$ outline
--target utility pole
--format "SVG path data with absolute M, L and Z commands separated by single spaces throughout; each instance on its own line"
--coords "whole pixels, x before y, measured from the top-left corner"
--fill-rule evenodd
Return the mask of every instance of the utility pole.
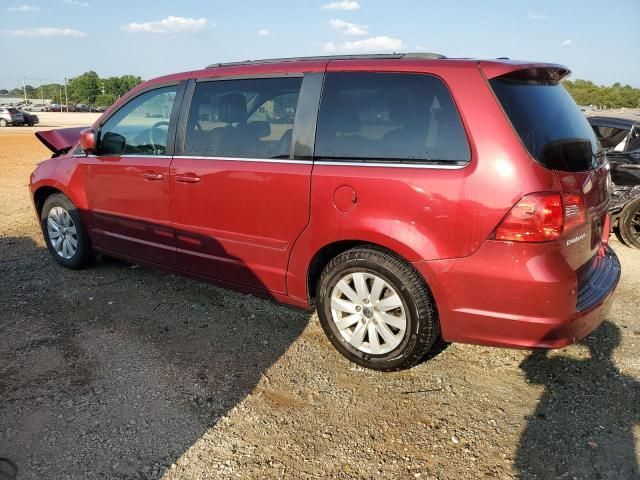
M 27 103 L 26 83 L 26 80 L 24 76 L 23 77 L 23 95 L 24 93 L 25 107 Z
M 68 105 L 67 85 L 67 79 L 65 76 L 64 81 L 65 101 L 65 105 L 67 110 L 67 114 L 69 112 Z
M 42 82 L 41 85 L 41 94 L 42 100 L 41 105 L 44 106 L 44 96 Z

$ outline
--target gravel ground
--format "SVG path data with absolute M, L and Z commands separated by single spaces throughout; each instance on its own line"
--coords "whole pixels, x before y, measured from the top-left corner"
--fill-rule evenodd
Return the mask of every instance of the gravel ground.
M 28 176 L 36 162 L 49 155 L 31 135 L 16 135 L 13 128 L 0 131 L 0 212 L 0 339 L 0 456 L 12 458 L 20 467 L 19 479 L 87 479 L 324 478 L 533 479 L 638 479 L 640 435 L 640 288 L 640 253 L 614 243 L 623 265 L 623 276 L 609 320 L 584 343 L 553 352 L 531 352 L 462 345 L 443 346 L 432 358 L 407 372 L 379 373 L 355 367 L 334 351 L 322 333 L 316 315 L 175 276 L 155 272 L 106 258 L 91 269 L 77 272 L 61 269 L 49 258 L 31 208 L 27 190 Z

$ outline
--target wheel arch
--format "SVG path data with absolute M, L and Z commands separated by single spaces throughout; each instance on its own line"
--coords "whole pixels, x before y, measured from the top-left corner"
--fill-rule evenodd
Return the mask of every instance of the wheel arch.
M 306 288 L 307 286 L 307 297 L 310 303 L 314 303 L 318 283 L 323 270 L 330 261 L 337 256 L 346 251 L 356 247 L 362 247 L 376 249 L 392 255 L 405 262 L 407 265 L 412 266 L 411 261 L 396 251 L 383 245 L 369 241 L 363 240 L 339 240 L 327 244 L 320 248 L 312 257 L 307 269 Z M 428 290 L 430 290 L 426 280 L 420 272 L 414 268 L 423 281 Z
M 36 189 L 33 195 L 34 205 L 38 216 L 40 216 L 44 204 L 47 198 L 54 194 L 60 193 L 68 196 L 66 193 L 57 188 L 50 185 L 43 185 Z

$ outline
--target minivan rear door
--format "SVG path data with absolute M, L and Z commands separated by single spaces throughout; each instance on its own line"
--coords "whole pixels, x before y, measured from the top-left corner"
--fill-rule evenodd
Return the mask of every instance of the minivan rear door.
M 491 65 L 486 70 L 489 84 L 523 144 L 531 156 L 541 165 L 553 171 L 557 177 L 559 187 L 565 198 L 582 199 L 583 205 L 565 205 L 565 219 L 570 214 L 583 215 L 578 209 L 584 209 L 584 220 L 571 225 L 566 221 L 562 240 L 562 248 L 569 263 L 576 269 L 584 264 L 596 254 L 603 239 L 608 238 L 606 216 L 609 199 L 610 180 L 608 166 L 601 146 L 587 120 L 560 82 L 570 72 L 562 67 L 553 65 L 544 66 L 534 65 L 509 70 L 510 65 L 496 76 L 491 77 L 491 72 L 497 70 Z
M 295 154 L 302 144 L 312 145 L 315 121 L 315 110 L 310 120 L 299 121 L 305 115 L 310 91 L 319 91 L 323 73 L 299 74 L 268 74 L 233 77 L 220 72 L 220 76 L 201 78 L 191 82 L 181 114 L 176 153 L 171 166 L 171 204 L 179 267 L 191 273 L 243 286 L 282 294 L 286 293 L 286 276 L 289 257 L 294 243 L 309 221 L 311 172 L 313 167 L 311 152 L 306 157 Z

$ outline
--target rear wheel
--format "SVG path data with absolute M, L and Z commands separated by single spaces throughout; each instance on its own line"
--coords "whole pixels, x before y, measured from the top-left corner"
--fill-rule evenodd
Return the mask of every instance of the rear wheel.
M 325 268 L 320 279 L 318 291 L 318 313 L 322 327 L 332 344 L 346 357 L 352 361 L 368 368 L 387 371 L 412 367 L 421 360 L 439 336 L 439 325 L 431 295 L 419 274 L 408 264 L 392 254 L 373 248 L 356 248 L 336 256 Z
M 45 200 L 41 213 L 41 226 L 48 249 L 55 260 L 62 266 L 73 269 L 79 269 L 88 265 L 91 258 L 91 249 L 85 229 L 76 207 L 64 194 L 53 194 Z
M 619 232 L 625 244 L 631 247 L 640 249 L 640 196 L 628 204 L 623 211 L 620 217 L 618 225 Z
M 9 124 L 8 123 L 5 119 L 0 119 L 0 127 L 5 127 Z

